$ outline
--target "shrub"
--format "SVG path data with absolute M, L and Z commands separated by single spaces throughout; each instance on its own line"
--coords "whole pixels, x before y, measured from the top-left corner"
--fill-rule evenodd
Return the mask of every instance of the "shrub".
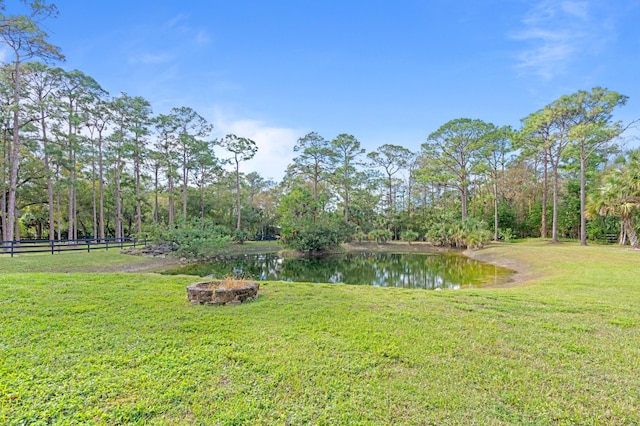
M 234 242 L 238 244 L 242 244 L 249 239 L 249 233 L 245 231 L 238 229 L 237 228 L 234 232 L 232 237 Z
M 379 243 L 385 243 L 389 240 L 390 240 L 392 236 L 392 232 L 388 230 L 384 229 L 375 229 L 369 232 L 369 238 Z
M 401 239 L 410 243 L 417 240 L 419 236 L 420 235 L 416 232 L 412 230 L 406 230 L 401 232 Z
M 213 258 L 231 243 L 232 239 L 227 228 L 208 221 L 203 222 L 199 219 L 194 219 L 173 228 L 158 225 L 154 225 L 147 228 L 145 233 L 148 239 L 155 243 L 165 243 L 170 242 L 175 243 L 179 247 L 175 254 L 190 260 L 207 260 Z
M 433 244 L 447 246 L 462 248 L 479 248 L 491 240 L 491 233 L 488 229 L 486 223 L 472 218 L 463 220 L 446 221 L 438 224 L 434 224 L 425 234 L 425 238 Z
M 282 241 L 284 245 L 295 250 L 306 252 L 315 252 L 331 250 L 339 246 L 343 241 L 341 234 L 335 227 L 325 226 L 319 226 L 294 233 L 288 236 L 283 236 Z
M 499 239 L 504 241 L 507 242 L 511 242 L 514 238 L 513 232 L 511 228 L 507 228 L 499 230 Z

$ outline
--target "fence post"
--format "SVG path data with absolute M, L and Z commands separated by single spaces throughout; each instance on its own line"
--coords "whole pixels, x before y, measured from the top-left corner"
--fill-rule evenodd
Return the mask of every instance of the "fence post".
M 87 250 L 89 254 L 90 252 L 90 241 L 91 240 L 87 239 Z
M 11 249 L 10 247 L 11 257 L 15 256 L 14 255 L 14 242 L 16 241 L 12 240 L 11 243 Z
M 108 244 L 108 238 L 105 238 L 105 245 L 107 252 L 109 247 Z
M 52 256 L 54 253 L 54 249 L 55 245 L 54 244 L 54 240 L 50 240 L 51 252 Z

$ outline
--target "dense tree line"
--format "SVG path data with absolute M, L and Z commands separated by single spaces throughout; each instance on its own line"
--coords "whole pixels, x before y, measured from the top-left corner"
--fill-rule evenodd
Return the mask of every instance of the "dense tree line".
M 620 241 L 638 245 L 634 221 L 640 198 L 637 151 L 621 155 L 616 142 L 627 127 L 614 119 L 614 111 L 626 103 L 627 97 L 599 86 L 564 96 L 522 119 L 520 129 L 497 125 L 477 119 L 454 118 L 426 137 L 418 152 L 389 142 L 368 153 L 356 137 L 345 133 L 328 140 L 314 131 L 299 138 L 293 150 L 297 155 L 278 184 L 253 173 L 242 173 L 242 163 L 258 153 L 255 141 L 231 134 L 217 141 L 209 138 L 214 125 L 187 105 L 173 108 L 166 114 L 154 115 L 151 104 L 142 97 L 126 94 L 110 95 L 92 78 L 77 70 L 68 70 L 51 64 L 64 60 L 60 48 L 49 43 L 41 21 L 56 15 L 56 6 L 32 0 L 29 15 L 0 15 L 0 39 L 13 55 L 0 68 L 2 131 L 0 146 L 0 225 L 3 239 L 37 238 L 124 237 L 193 227 L 242 241 L 249 236 L 279 235 L 286 244 L 304 251 L 330 247 L 349 240 L 428 239 L 435 243 L 473 247 L 490 239 L 537 236 L 549 237 L 556 243 L 560 237 L 601 240 L 614 233 Z M 214 146 L 228 154 L 227 158 L 217 158 Z

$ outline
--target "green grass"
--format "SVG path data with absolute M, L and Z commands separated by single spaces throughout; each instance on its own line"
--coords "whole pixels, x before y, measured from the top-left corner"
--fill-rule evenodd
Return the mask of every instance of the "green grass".
M 640 253 L 617 247 L 579 247 L 572 243 L 553 245 L 538 240 L 520 243 L 492 245 L 478 254 L 498 260 L 511 259 L 537 278 L 512 288 L 459 290 L 441 292 L 355 286 L 284 283 L 263 283 L 257 300 L 234 307 L 191 306 L 187 301 L 185 287 L 197 278 L 137 273 L 57 273 L 53 259 L 33 256 L 13 259 L 23 263 L 20 268 L 0 257 L 0 424 L 372 424 L 640 424 Z M 61 271 L 117 264 L 118 258 L 109 251 L 75 260 L 57 258 Z M 129 267 L 132 258 L 121 256 Z
M 27 254 L 15 255 L 13 258 L 6 254 L 0 255 L 0 273 L 33 272 L 96 272 L 143 268 L 162 263 L 161 259 L 152 259 L 139 256 L 121 255 L 118 248 L 106 250 L 94 250 L 90 252 L 81 251 L 71 252 L 64 252 L 53 254 L 47 253 Z

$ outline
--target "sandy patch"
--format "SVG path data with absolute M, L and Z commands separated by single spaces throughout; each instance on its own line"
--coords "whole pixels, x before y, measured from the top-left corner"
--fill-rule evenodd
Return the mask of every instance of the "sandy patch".
M 515 273 L 508 282 L 500 284 L 483 286 L 483 288 L 505 288 L 532 284 L 533 280 L 541 276 L 531 265 L 515 259 L 504 256 L 504 254 L 495 252 L 490 246 L 480 249 L 472 250 L 468 249 L 463 252 L 464 255 L 470 258 L 512 270 Z

